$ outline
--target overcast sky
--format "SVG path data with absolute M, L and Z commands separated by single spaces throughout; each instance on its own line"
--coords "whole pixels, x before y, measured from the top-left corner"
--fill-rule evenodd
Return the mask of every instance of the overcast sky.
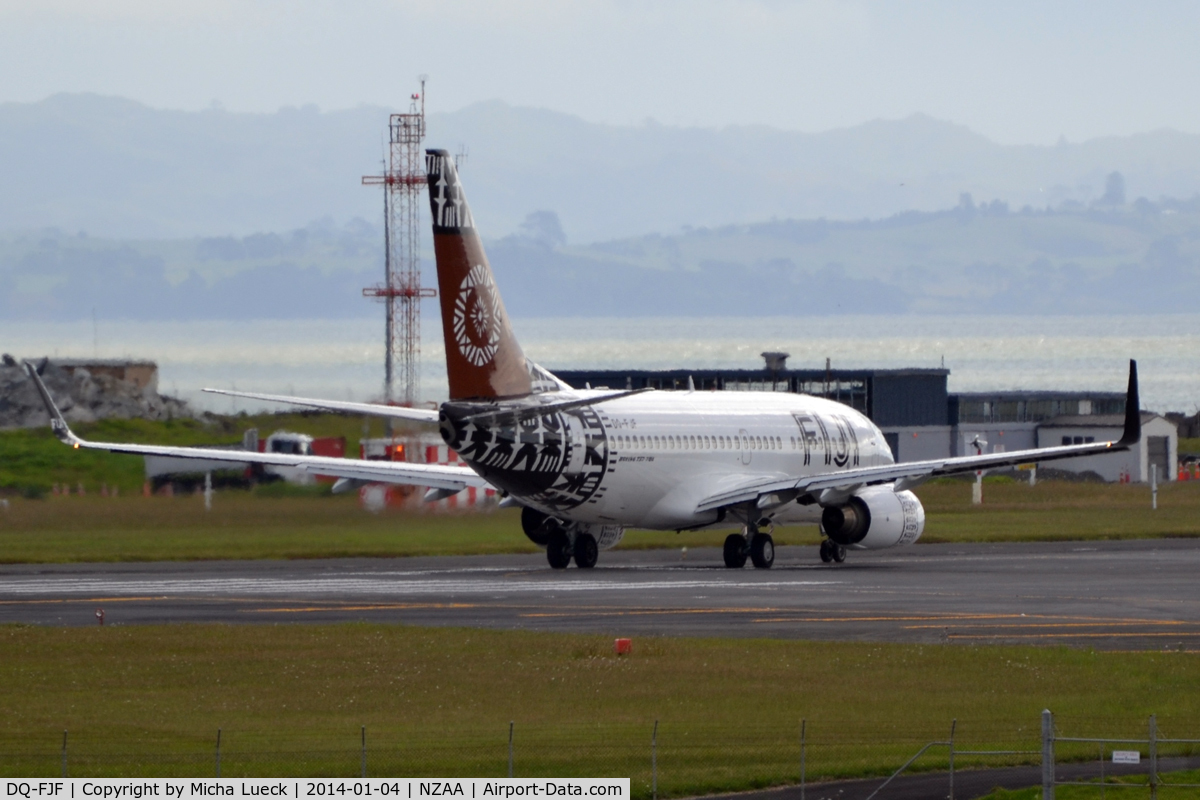
M 1199 3 L 1084 1 L 807 2 L 803 0 L 454 0 L 245 0 L 0 0 L 0 101 L 35 101 L 64 90 L 126 96 L 156 107 L 199 109 L 217 102 L 235 111 L 273 111 L 282 106 L 314 103 L 326 110 L 369 104 L 403 105 L 419 73 L 428 73 L 430 111 L 449 111 L 488 98 L 570 112 L 592 121 L 634 125 L 650 118 L 666 124 L 714 127 L 743 122 L 812 132 L 919 112 L 966 125 L 1002 143 L 1052 143 L 1064 134 L 1071 141 L 1168 127 L 1200 133 Z

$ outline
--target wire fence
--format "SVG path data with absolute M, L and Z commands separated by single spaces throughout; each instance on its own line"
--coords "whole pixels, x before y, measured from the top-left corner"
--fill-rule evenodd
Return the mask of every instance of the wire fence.
M 953 792 L 953 772 L 989 768 L 1043 765 L 1046 742 L 1039 717 L 982 723 L 947 720 L 943 726 L 870 725 L 799 719 L 792 728 L 749 725 L 737 728 L 666 720 L 641 724 L 558 725 L 512 723 L 503 726 L 428 730 L 408 728 L 346 731 L 340 736 L 289 735 L 225 730 L 206 736 L 121 742 L 90 737 L 86 731 L 20 736 L 0 733 L 0 777 L 252 777 L 256 778 L 451 777 L 630 778 L 633 798 L 675 797 L 858 778 L 886 779 L 902 767 L 905 772 L 949 771 L 948 792 Z M 1128 735 L 1146 751 L 1146 721 L 1129 718 L 1075 718 L 1056 721 L 1052 764 L 1096 764 L 1096 774 L 1073 782 L 1091 784 L 1100 774 L 1114 746 L 1093 739 L 1116 739 Z M 1156 744 L 1158 761 L 1200 755 L 1200 742 L 1161 735 Z M 1191 721 L 1159 719 L 1159 730 L 1186 731 Z M 1108 789 L 1128 780 L 1108 769 Z M 1159 788 L 1172 782 L 1170 775 L 1160 777 Z

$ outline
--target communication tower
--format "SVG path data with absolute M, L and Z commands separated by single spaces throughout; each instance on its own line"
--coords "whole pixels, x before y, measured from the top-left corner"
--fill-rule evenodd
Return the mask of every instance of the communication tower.
M 384 393 L 385 402 L 413 406 L 419 401 L 420 355 L 420 311 L 422 298 L 436 296 L 436 289 L 421 287 L 420 245 L 420 198 L 426 182 L 422 145 L 425 135 L 425 76 L 420 76 L 420 93 L 411 95 L 409 113 L 391 114 L 389 120 L 389 142 L 386 167 L 382 175 L 363 176 L 362 185 L 384 187 L 385 279 L 383 283 L 363 289 L 363 296 L 382 299 L 386 309 L 386 339 Z

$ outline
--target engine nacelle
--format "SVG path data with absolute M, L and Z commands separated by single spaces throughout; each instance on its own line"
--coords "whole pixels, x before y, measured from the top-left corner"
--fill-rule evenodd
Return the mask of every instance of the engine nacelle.
M 522 507 L 521 522 L 522 530 L 531 541 L 540 547 L 545 547 L 548 542 L 549 536 L 555 526 L 555 522 L 546 514 L 530 507 Z
M 910 491 L 895 492 L 889 485 L 865 488 L 842 505 L 825 507 L 822 514 L 822 527 L 827 536 L 837 544 L 858 549 L 879 549 L 914 543 L 923 532 L 925 517 L 924 510 L 918 498 Z

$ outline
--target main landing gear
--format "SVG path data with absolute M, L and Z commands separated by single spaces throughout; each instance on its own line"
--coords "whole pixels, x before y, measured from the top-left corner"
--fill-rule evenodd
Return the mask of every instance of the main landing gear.
M 567 569 L 573 557 L 578 568 L 589 569 L 594 567 L 598 559 L 598 545 L 596 539 L 590 533 L 578 533 L 573 538 L 560 526 L 556 525 L 547 538 L 546 552 L 549 565 L 555 569 Z
M 846 548 L 828 539 L 823 539 L 820 545 L 820 557 L 823 563 L 835 562 L 840 563 L 844 562 L 846 555 Z
M 750 526 L 746 534 L 733 533 L 726 538 L 723 550 L 724 562 L 727 568 L 744 568 L 748 555 L 755 568 L 768 569 L 773 565 L 775 554 L 773 539 L 769 533 L 759 532 L 756 526 Z

